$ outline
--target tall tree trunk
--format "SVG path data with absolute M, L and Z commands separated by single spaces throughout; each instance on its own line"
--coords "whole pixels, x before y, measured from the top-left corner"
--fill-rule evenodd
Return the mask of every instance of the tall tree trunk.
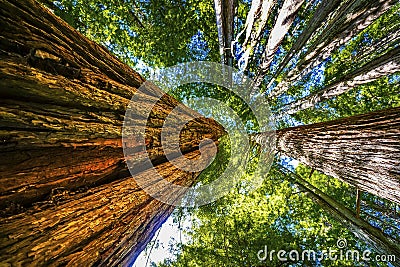
M 285 36 L 293 22 L 297 14 L 297 13 L 304 1 L 305 0 L 285 0 L 279 14 L 275 24 L 269 35 L 267 44 L 261 59 L 261 63 L 258 68 L 257 73 L 254 84 L 255 87 L 259 87 L 263 81 L 266 74 L 274 58 L 275 54 L 282 42 Z
M 383 55 L 367 63 L 361 67 L 345 75 L 324 88 L 303 98 L 293 102 L 289 103 L 282 107 L 276 117 L 281 118 L 284 116 L 294 114 L 299 111 L 315 106 L 316 104 L 340 95 L 347 92 L 356 87 L 373 81 L 386 76 L 400 71 L 400 47 L 396 47 Z
M 276 132 L 277 150 L 287 156 L 295 159 L 323 173 L 340 179 L 362 190 L 400 204 L 400 108 L 390 109 L 326 122 L 283 129 Z M 253 140 L 261 145 L 270 141 L 270 132 L 253 135 Z
M 205 138 L 216 140 L 224 133 L 222 127 L 213 120 L 204 118 L 188 108 L 181 108 L 181 114 L 169 113 L 180 103 L 154 86 L 149 86 L 147 92 L 139 92 L 138 88 L 145 81 L 140 75 L 114 57 L 104 48 L 89 40 L 33 0 L 19 1 L 0 0 L 0 100 L 1 104 L 0 111 L 0 201 L 2 217 L 0 221 L 0 264 L 61 265 L 98 265 L 126 263 L 134 260 L 159 227 L 172 211 L 174 207 L 151 198 L 134 182 L 139 177 L 148 177 L 150 170 L 142 168 L 138 162 L 136 176 L 132 178 L 126 166 L 122 149 L 121 132 L 126 109 L 133 95 L 139 93 L 142 99 L 133 105 L 139 109 L 161 96 L 148 118 L 137 117 L 135 123 L 146 128 L 146 152 L 140 146 L 132 148 L 132 157 L 141 158 L 143 153 L 147 153 L 162 176 L 172 182 L 183 185 L 192 185 L 198 173 L 182 172 L 166 161 L 161 144 L 161 127 L 165 118 L 188 121 L 180 135 L 180 146 L 185 158 L 199 158 L 198 144 Z M 175 192 L 166 192 L 160 187 L 160 193 L 169 197 L 171 203 L 179 201 L 182 195 Z M 158 188 L 156 183 L 148 186 Z M 205 148 L 205 154 L 212 150 Z
M 156 200 L 151 197 L 136 184 L 135 179 L 144 179 L 153 173 L 149 170 L 145 170 L 132 178 L 128 177 L 95 187 L 83 192 L 64 193 L 59 203 L 42 203 L 35 209 L 30 209 L 23 213 L 6 218 L 0 220 L 0 262 L 16 265 L 24 265 L 28 264 L 34 266 L 45 265 L 60 266 L 58 265 L 79 266 L 103 265 L 105 266 L 121 264 L 125 266 L 134 261 L 140 252 L 172 211 L 174 207 Z M 156 166 L 158 172 L 170 182 L 184 186 L 190 186 L 197 175 L 196 173 L 187 173 L 180 170 L 170 163 L 166 162 Z M 176 192 L 160 188 L 160 193 L 169 198 L 173 202 L 177 202 L 182 195 L 176 195 Z M 199 157 L 199 151 L 185 154 L 182 158 L 193 159 Z M 150 184 L 151 187 L 161 187 L 157 184 Z
M 218 33 L 219 46 L 220 50 L 221 59 L 222 63 L 232 67 L 233 65 L 233 57 L 231 49 L 234 33 L 234 20 L 236 4 L 236 0 L 214 0 Z
M 300 35 L 296 40 L 283 60 L 279 65 L 273 79 L 272 78 L 267 87 L 268 89 L 273 82 L 274 82 L 276 77 L 282 72 L 284 68 L 293 58 L 297 54 L 303 49 L 311 37 L 322 24 L 327 19 L 328 15 L 338 8 L 338 7 L 342 1 L 340 0 L 322 0 L 318 5 L 317 9 L 308 23 Z M 274 90 L 267 96 L 271 98 L 278 96 L 283 92 L 277 90 Z
M 246 22 L 243 30 L 236 36 L 235 42 L 238 43 L 240 38 L 243 33 L 246 33 L 245 39 L 241 45 L 243 54 L 239 60 L 238 64 L 240 69 L 246 69 L 248 65 L 250 58 L 254 53 L 254 49 L 259 43 L 267 25 L 267 22 L 275 4 L 276 4 L 276 0 L 255 0 L 251 2 L 251 7 L 248 13 L 246 18 Z
M 363 0 L 353 0 L 343 4 L 323 26 L 322 32 L 317 31 L 316 36 L 312 38 L 314 41 L 296 65 L 277 86 L 271 93 L 269 97 L 272 98 L 278 96 L 287 90 L 290 84 L 304 75 L 308 73 L 331 55 L 331 53 L 350 40 L 367 27 L 380 16 L 397 3 L 397 0 L 392 0 L 388 1 L 384 0 L 375 1 Z
M 289 177 L 299 188 L 305 195 L 309 197 L 325 211 L 351 232 L 357 237 L 376 249 L 376 251 L 385 255 L 395 255 L 397 259 L 400 256 L 400 247 L 396 242 L 396 241 L 389 237 L 384 235 L 382 231 L 372 226 L 367 222 L 357 217 L 355 213 L 337 201 L 314 186 L 295 173 L 283 167 L 280 167 L 280 171 Z M 396 264 L 396 262 L 391 262 L 392 264 Z

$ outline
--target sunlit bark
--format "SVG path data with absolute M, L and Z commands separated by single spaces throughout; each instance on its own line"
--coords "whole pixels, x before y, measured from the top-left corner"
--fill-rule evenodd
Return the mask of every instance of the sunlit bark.
M 276 116 L 278 118 L 288 115 L 294 114 L 299 111 L 309 108 L 314 107 L 316 104 L 340 95 L 345 93 L 354 88 L 360 85 L 366 84 L 375 80 L 400 71 L 400 47 L 396 47 L 383 55 L 369 62 L 357 69 L 343 76 L 338 80 L 316 92 L 308 96 L 287 104 L 281 108 Z
M 288 64 L 290 60 L 300 52 L 310 40 L 311 36 L 315 34 L 316 30 L 320 28 L 323 23 L 334 10 L 338 8 L 343 1 L 339 0 L 322 0 L 318 5 L 317 9 L 310 20 L 293 45 L 290 50 L 279 65 L 275 74 L 274 78 L 283 71 L 284 67 Z M 277 90 L 272 91 L 269 97 L 272 98 L 277 96 L 284 92 L 285 88 L 279 91 Z M 267 87 L 268 88 L 274 81 L 274 79 L 272 79 Z
M 326 122 L 288 128 L 276 131 L 276 147 L 278 151 L 288 157 L 293 158 L 316 170 L 344 181 L 364 191 L 395 202 L 400 203 L 400 107 Z M 257 144 L 264 144 L 270 140 L 270 133 L 260 133 L 252 137 Z
M 271 63 L 274 58 L 275 54 L 283 40 L 285 36 L 293 22 L 299 9 L 305 0 L 286 0 L 283 5 L 280 11 L 277 19 L 272 30 L 271 31 L 268 38 L 268 41 L 261 59 L 261 63 L 258 67 L 257 73 L 254 84 L 255 87 L 259 87 L 263 81 L 265 75 L 268 70 Z
M 222 127 L 212 120 L 203 117 L 186 107 L 182 107 L 179 115 L 169 114 L 179 103 L 169 95 L 164 95 L 156 86 L 150 86 L 146 92 L 137 92 L 144 80 L 140 75 L 119 61 L 104 48 L 89 40 L 55 16 L 48 10 L 32 0 L 16 1 L 0 0 L 0 115 L 0 198 L 2 218 L 0 222 L 0 265 L 54 265 L 73 265 L 78 266 L 127 264 L 133 261 L 172 211 L 173 207 L 152 198 L 136 184 L 135 178 L 148 178 L 151 170 L 138 167 L 134 179 L 127 170 L 122 149 L 121 134 L 125 111 L 133 95 L 140 94 L 138 102 L 133 104 L 133 108 L 141 109 L 148 106 L 159 94 L 163 95 L 154 107 L 148 118 L 138 116 L 132 119 L 138 125 L 146 127 L 146 148 L 131 146 L 133 157 L 148 154 L 161 176 L 174 183 L 189 186 L 194 182 L 198 174 L 181 171 L 166 161 L 161 144 L 161 128 L 167 116 L 188 121 L 180 134 L 180 146 L 185 158 L 197 159 L 199 155 L 198 145 L 203 138 L 217 139 L 222 133 Z M 183 195 L 160 188 L 160 192 L 173 203 L 178 202 Z M 157 188 L 158 182 L 147 186 Z
M 355 36 L 371 24 L 380 16 L 393 6 L 399 2 L 394 0 L 388 1 L 382 0 L 376 1 L 362 0 L 354 1 L 349 1 L 341 5 L 339 9 L 335 11 L 333 15 L 320 27 L 321 31 L 317 30 L 311 38 L 312 42 L 306 52 L 295 66 L 277 86 L 271 93 L 269 97 L 272 98 L 281 94 L 287 90 L 291 83 L 308 73 L 331 55 L 331 53 L 349 41 Z
M 246 69 L 250 59 L 251 55 L 253 55 L 255 47 L 257 46 L 265 30 L 267 23 L 269 17 L 275 4 L 276 4 L 276 0 L 256 0 L 251 2 L 251 7 L 249 13 L 247 14 L 245 26 L 243 30 L 237 36 L 235 41 L 238 43 L 241 36 L 245 33 L 245 39 L 241 45 L 243 54 L 239 60 L 239 65 L 238 63 L 240 69 Z

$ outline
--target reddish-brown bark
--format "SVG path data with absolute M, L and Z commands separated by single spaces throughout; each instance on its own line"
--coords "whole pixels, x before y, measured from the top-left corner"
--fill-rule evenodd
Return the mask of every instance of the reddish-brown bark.
M 89 40 L 33 0 L 21 1 L 0 1 L 0 120 L 0 198 L 2 218 L 0 222 L 0 264 L 25 265 L 61 265 L 74 266 L 126 264 L 135 259 L 157 229 L 172 211 L 174 207 L 153 199 L 140 188 L 127 170 L 122 149 L 121 134 L 125 111 L 133 95 L 140 94 L 140 103 L 134 103 L 140 110 L 162 93 L 156 86 L 149 86 L 147 91 L 139 93 L 138 88 L 145 81 L 140 75 L 119 61 L 104 48 Z M 148 118 L 138 116 L 133 119 L 136 124 L 146 127 L 146 151 L 132 149 L 132 157 L 147 153 L 161 175 L 171 182 L 188 186 L 194 182 L 198 173 L 183 172 L 167 162 L 161 146 L 161 128 L 165 119 L 179 102 L 165 94 L 156 104 Z M 188 120 L 180 135 L 180 146 L 185 158 L 197 158 L 199 154 L 198 145 L 204 137 L 216 140 L 224 133 L 222 127 L 214 121 L 203 117 L 188 108 L 183 108 L 181 114 L 170 114 L 171 120 Z M 164 192 L 160 187 L 160 193 L 166 195 L 172 204 L 183 196 L 172 192 Z M 140 168 L 139 161 L 136 177 L 147 177 L 149 170 Z M 158 187 L 156 183 L 148 186 Z

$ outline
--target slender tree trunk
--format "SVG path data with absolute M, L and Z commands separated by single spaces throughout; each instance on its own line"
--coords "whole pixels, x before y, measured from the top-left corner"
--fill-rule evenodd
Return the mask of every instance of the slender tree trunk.
M 396 24 L 391 26 L 390 31 L 387 35 L 370 45 L 364 47 L 357 51 L 357 56 L 353 59 L 357 62 L 367 62 L 372 60 L 378 55 L 382 55 L 386 51 L 390 50 L 391 48 L 396 47 L 400 44 L 400 21 Z
M 400 108 L 389 109 L 327 122 L 288 128 L 276 132 L 277 150 L 287 156 L 295 159 L 323 173 L 340 179 L 362 190 L 400 204 Z M 270 133 L 262 133 L 252 136 L 255 142 L 263 144 L 270 140 Z
M 356 236 L 357 237 L 376 249 L 376 251 L 385 255 L 395 255 L 397 260 L 400 255 L 400 246 L 391 238 L 383 234 L 382 231 L 372 226 L 367 222 L 357 217 L 355 213 L 343 205 L 308 182 L 298 175 L 285 168 L 281 167 L 281 172 L 290 177 L 299 188 L 302 191 L 324 210 Z M 391 262 L 392 264 L 396 264 L 396 262 Z
M 340 0 L 323 0 L 318 6 L 313 16 L 307 24 L 307 25 L 301 33 L 281 63 L 279 63 L 279 67 L 274 75 L 274 79 L 271 80 L 267 88 L 272 84 L 277 76 L 282 72 L 284 68 L 294 56 L 300 52 L 305 46 L 311 37 L 327 18 L 334 10 L 338 8 L 338 7 L 342 1 Z M 277 90 L 273 90 L 267 97 L 272 98 L 278 96 L 284 92 Z
M 316 104 L 340 95 L 347 92 L 356 87 L 373 81 L 386 76 L 400 71 L 400 47 L 396 47 L 383 55 L 367 63 L 363 66 L 345 75 L 336 81 L 322 89 L 308 96 L 283 106 L 277 115 L 277 118 L 281 118 L 284 116 L 294 114 L 299 111 L 309 108 L 314 107 Z
M 245 39 L 241 45 L 243 54 L 239 60 L 239 68 L 243 70 L 247 68 L 250 58 L 254 53 L 254 49 L 259 43 L 267 25 L 267 22 L 275 4 L 276 4 L 276 0 L 255 0 L 251 2 L 251 7 L 248 13 L 246 18 L 246 22 L 243 30 L 237 36 L 235 40 L 238 44 L 240 36 L 244 33 L 246 33 Z
M 137 92 L 144 80 L 140 75 L 119 61 L 104 48 L 89 40 L 33 0 L 19 1 L 0 0 L 0 117 L 0 201 L 2 217 L 0 221 L 0 264 L 25 265 L 62 265 L 75 266 L 127 264 L 133 261 L 172 211 L 174 207 L 151 198 L 135 183 L 136 178 L 148 177 L 150 170 L 137 165 L 137 172 L 133 179 L 127 169 L 122 149 L 121 132 L 126 109 L 133 95 L 139 93 L 142 99 L 133 105 L 139 110 L 161 95 L 148 118 L 137 116 L 133 122 L 146 128 L 146 152 L 139 147 L 132 147 L 132 157 L 141 158 L 143 153 L 147 153 L 162 176 L 171 182 L 188 186 L 194 182 L 198 173 L 183 172 L 166 161 L 161 144 L 161 128 L 167 116 L 188 121 L 180 135 L 180 142 L 183 158 L 199 158 L 198 144 L 205 138 L 216 140 L 224 133 L 222 127 L 212 120 L 204 118 L 197 113 L 185 107 L 179 115 L 170 112 L 180 103 L 154 86 L 149 86 L 147 92 Z M 160 193 L 169 197 L 171 203 L 179 201 L 183 193 L 167 192 L 160 187 Z M 159 184 L 155 183 L 147 186 L 157 188 Z M 212 150 L 205 148 L 205 154 Z
M 233 65 L 233 57 L 231 49 L 234 33 L 234 20 L 236 4 L 236 0 L 214 0 L 215 6 L 216 17 L 218 33 L 218 38 L 219 42 L 220 52 L 222 63 L 232 67 Z
M 286 0 L 283 5 L 280 11 L 276 22 L 274 26 L 269 35 L 267 44 L 264 53 L 263 53 L 260 66 L 258 68 L 257 73 L 254 84 L 255 87 L 259 87 L 263 81 L 268 69 L 274 58 L 275 54 L 282 42 L 285 36 L 293 22 L 297 14 L 297 13 L 304 1 L 305 0 Z
M 397 3 L 396 0 L 387 1 L 385 0 L 374 1 L 364 0 L 354 0 L 342 5 L 327 22 L 323 27 L 322 32 L 317 31 L 316 36 L 311 38 L 315 40 L 308 49 L 306 53 L 296 65 L 276 87 L 269 97 L 272 98 L 281 94 L 286 91 L 292 82 L 298 79 L 302 76 L 308 73 L 331 55 L 331 53 L 350 40 L 367 27 L 380 16 Z

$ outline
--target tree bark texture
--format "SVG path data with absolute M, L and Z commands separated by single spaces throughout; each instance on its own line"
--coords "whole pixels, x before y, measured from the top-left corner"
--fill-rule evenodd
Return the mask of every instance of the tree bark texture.
M 234 20 L 236 5 L 236 0 L 214 0 L 218 33 L 219 46 L 222 63 L 232 67 L 233 65 L 233 57 L 231 49 L 234 33 Z
M 263 81 L 265 76 L 268 71 L 271 64 L 275 56 L 275 54 L 284 39 L 285 36 L 293 22 L 296 17 L 298 11 L 304 2 L 304 0 L 286 0 L 283 4 L 276 21 L 274 26 L 271 31 L 269 35 L 267 44 L 265 49 L 262 55 L 261 62 L 260 66 L 258 68 L 257 73 L 254 84 L 255 87 L 259 87 Z
M 277 150 L 287 156 L 295 159 L 323 173 L 340 179 L 362 190 L 395 202 L 400 203 L 400 107 L 340 119 L 332 121 L 288 128 L 276 131 Z M 254 135 L 253 139 L 258 143 L 262 144 L 269 140 L 268 133 Z
M 199 158 L 198 144 L 205 138 L 217 140 L 224 132 L 220 125 L 185 107 L 177 114 L 170 112 L 180 103 L 154 86 L 149 86 L 144 93 L 137 90 L 145 80 L 136 72 L 122 63 L 101 46 L 89 40 L 35 1 L 0 0 L 0 133 L 0 204 L 2 218 L 0 222 L 0 264 L 69 266 L 126 264 L 133 261 L 172 211 L 173 207 L 151 198 L 136 183 L 127 169 L 122 148 L 121 134 L 125 111 L 133 95 L 140 94 L 140 102 L 133 105 L 139 110 L 158 98 L 148 118 L 136 117 L 134 122 L 146 128 L 146 151 L 137 151 L 132 147 L 133 157 L 147 153 L 161 175 L 168 180 L 183 185 L 191 185 L 198 174 L 180 171 L 167 162 L 161 146 L 161 128 L 167 116 L 187 122 L 180 134 L 180 146 L 185 158 Z M 149 170 L 141 169 L 139 164 L 136 176 L 147 177 Z M 183 196 L 165 192 L 174 203 Z M 157 187 L 157 183 L 146 185 Z
M 241 45 L 243 54 L 239 60 L 238 64 L 240 69 L 247 69 L 250 58 L 254 53 L 254 48 L 258 45 L 265 30 L 267 23 L 269 17 L 272 12 L 274 5 L 276 5 L 276 0 L 255 0 L 251 2 L 251 6 L 246 18 L 244 29 L 236 36 L 235 42 L 238 43 L 240 37 L 245 33 L 246 33 L 244 41 Z
M 65 192 L 60 203 L 41 203 L 36 207 L 20 214 L 0 219 L 1 230 L 0 239 L 0 262 L 4 264 L 39 266 L 65 266 L 98 266 L 121 265 L 127 266 L 132 263 L 154 234 L 155 230 L 164 222 L 175 207 L 155 200 L 139 187 L 133 178 L 127 177 L 116 181 L 89 189 L 84 192 Z M 189 187 L 198 173 L 187 173 L 178 169 L 168 162 L 156 166 L 158 172 L 170 182 Z M 171 199 L 179 199 L 175 192 L 165 191 L 160 187 L 160 193 L 166 195 Z M 199 152 L 195 151 L 184 155 L 188 158 L 195 158 L 199 156 Z M 152 173 L 147 170 L 136 175 L 146 177 Z M 158 187 L 156 183 L 147 186 Z
M 268 97 L 273 98 L 283 93 L 289 88 L 290 84 L 309 72 L 330 56 L 332 52 L 349 41 L 363 30 L 370 25 L 379 17 L 392 7 L 397 4 L 397 0 L 392 0 L 388 1 L 384 0 L 375 1 L 363 0 L 352 0 L 344 3 L 329 16 L 326 21 L 319 30 L 315 31 L 314 35 L 310 37 L 310 45 L 305 54 L 301 56 L 299 61 L 296 65 L 274 89 Z M 281 65 L 281 68 L 286 67 Z
M 356 87 L 395 73 L 400 71 L 400 46 L 390 50 L 381 56 L 376 58 L 353 71 L 347 74 L 318 91 L 296 101 L 289 103 L 282 107 L 277 116 L 277 118 L 281 118 L 287 115 L 291 115 L 302 110 L 314 107 L 316 104 L 327 100 L 345 93 Z
M 311 37 L 321 25 L 334 10 L 338 8 L 338 7 L 342 1 L 340 0 L 322 0 L 319 4 L 313 16 L 307 24 L 306 28 L 303 30 L 290 49 L 287 55 L 286 55 L 281 63 L 279 63 L 278 68 L 276 72 L 275 77 L 282 72 L 284 68 L 296 54 L 302 50 L 305 46 Z M 278 96 L 282 93 L 275 90 L 268 95 L 271 98 Z

